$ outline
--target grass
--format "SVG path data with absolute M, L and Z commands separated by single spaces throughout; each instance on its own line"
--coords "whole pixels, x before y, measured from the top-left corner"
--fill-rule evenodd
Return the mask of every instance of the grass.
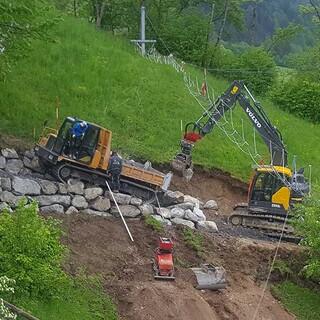
M 17 299 L 14 303 L 25 310 L 27 310 L 33 315 L 40 319 L 53 320 L 60 320 L 64 319 L 73 320 L 117 320 L 118 318 L 116 308 L 110 298 L 102 292 L 102 287 L 94 285 L 81 284 L 77 281 L 77 285 L 73 287 L 68 288 L 64 298 L 55 299 L 48 301 L 44 301 L 28 298 L 23 298 Z
M 316 292 L 309 289 L 300 287 L 292 282 L 285 282 L 273 287 L 272 290 L 273 294 L 277 297 L 288 310 L 294 314 L 295 314 L 298 320 L 320 320 L 320 296 L 319 292 Z
M 0 84 L 1 95 L 0 102 L 1 132 L 32 140 L 35 129 L 36 137 L 40 134 L 44 120 L 48 119 L 51 126 L 55 124 L 55 106 L 57 97 L 61 104 L 60 117 L 72 115 L 97 123 L 113 131 L 113 145 L 122 150 L 127 155 L 150 160 L 157 163 L 168 163 L 179 149 L 180 129 L 180 120 L 185 123 L 196 120 L 202 114 L 202 109 L 187 91 L 182 78 L 171 66 L 152 63 L 137 54 L 127 39 L 117 38 L 101 31 L 97 32 L 93 26 L 84 21 L 66 17 L 56 28 L 54 36 L 55 41 L 51 43 L 35 42 L 29 57 L 22 60 L 13 69 L 6 82 Z M 274 124 L 281 130 L 290 154 L 299 156 L 298 163 L 305 166 L 312 164 L 314 177 L 320 179 L 320 157 L 317 147 L 317 140 L 320 135 L 320 127 L 290 115 L 273 106 L 267 99 L 262 99 L 263 105 Z M 218 168 L 230 172 L 233 176 L 246 180 L 250 175 L 252 162 L 248 155 L 241 153 L 218 128 L 213 133 L 198 143 L 194 152 L 194 162 L 206 168 Z M 239 107 L 234 113 L 234 118 L 239 129 L 243 118 L 246 137 L 252 145 L 253 133 L 252 126 Z M 208 82 L 215 90 L 216 96 L 228 87 L 229 83 L 211 75 Z M 261 140 L 257 142 L 259 153 L 268 159 L 268 152 Z M 201 73 L 187 66 L 187 71 L 202 81 L 203 77 Z
M 184 242 L 192 249 L 196 252 L 198 256 L 202 256 L 203 252 L 204 252 L 203 243 L 203 239 L 202 235 L 197 232 L 192 230 L 192 229 L 186 227 L 185 229 L 184 227 L 182 233 Z
M 144 220 L 146 225 L 150 227 L 155 231 L 159 233 L 160 233 L 164 232 L 164 228 L 162 223 L 154 218 L 155 217 L 150 216 L 146 216 Z

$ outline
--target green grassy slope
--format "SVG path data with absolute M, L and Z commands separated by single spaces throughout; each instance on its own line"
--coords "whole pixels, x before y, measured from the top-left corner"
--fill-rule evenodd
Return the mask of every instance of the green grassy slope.
M 112 130 L 114 139 L 113 144 L 127 154 L 157 162 L 169 162 L 179 148 L 180 128 L 180 121 L 188 122 L 197 119 L 202 110 L 188 92 L 180 75 L 171 66 L 156 64 L 139 56 L 126 40 L 115 38 L 103 32 L 98 32 L 84 21 L 67 18 L 57 27 L 54 44 L 35 43 L 31 55 L 16 66 L 5 83 L 0 84 L 1 95 L 0 100 L 1 132 L 32 139 L 34 127 L 39 136 L 44 119 L 50 119 L 49 124 L 54 125 L 56 96 L 61 101 L 60 116 L 74 115 L 95 122 Z M 276 109 L 267 101 L 261 101 L 271 119 L 281 129 L 290 154 L 298 154 L 301 165 L 313 164 L 314 174 L 320 178 L 320 156 L 317 150 L 317 140 L 320 135 L 320 127 L 296 118 Z M 194 155 L 195 162 L 209 168 L 216 167 L 230 172 L 235 176 L 245 179 L 249 176 L 252 162 L 248 156 L 240 152 L 217 128 L 214 133 L 207 137 L 197 145 Z M 210 76 L 210 83 L 215 89 L 216 95 L 226 89 L 229 84 Z M 252 127 L 248 122 L 244 114 L 239 109 L 235 114 L 236 119 L 243 118 L 248 138 L 252 139 Z M 197 71 L 189 70 L 195 75 Z M 267 155 L 267 150 L 261 152 Z M 263 144 L 259 142 L 259 149 Z M 199 78 L 203 77 L 198 73 Z
M 320 320 L 320 296 L 318 292 L 310 290 L 311 289 L 300 287 L 293 283 L 289 282 L 285 282 L 272 288 L 273 293 L 283 304 L 289 311 L 296 315 L 298 320 Z

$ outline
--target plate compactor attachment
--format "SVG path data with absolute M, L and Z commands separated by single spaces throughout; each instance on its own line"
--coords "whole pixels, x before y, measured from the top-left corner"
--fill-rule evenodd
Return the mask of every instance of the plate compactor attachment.
M 173 243 L 171 239 L 167 238 L 159 237 L 158 247 L 155 251 L 154 264 L 153 262 L 154 278 L 156 279 L 169 280 L 173 280 L 175 279 L 174 275 L 173 254 Z
M 218 267 L 214 266 L 211 264 L 203 264 L 198 268 L 191 268 L 195 275 L 197 279 L 197 284 L 196 288 L 201 290 L 202 289 L 217 290 L 226 288 L 227 285 L 225 275 L 226 277 L 226 272 L 224 268 L 222 267 Z

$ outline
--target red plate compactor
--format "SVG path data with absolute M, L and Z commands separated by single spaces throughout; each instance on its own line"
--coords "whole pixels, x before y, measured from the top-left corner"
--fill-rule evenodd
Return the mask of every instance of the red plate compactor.
M 155 251 L 155 256 L 153 265 L 154 275 L 155 280 L 156 279 L 169 280 L 174 280 L 175 278 L 174 274 L 173 255 L 173 243 L 171 239 L 170 238 L 166 238 L 160 237 L 158 243 L 158 247 Z

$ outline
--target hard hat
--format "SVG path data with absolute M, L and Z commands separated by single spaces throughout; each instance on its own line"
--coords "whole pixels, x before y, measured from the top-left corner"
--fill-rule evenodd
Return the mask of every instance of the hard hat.
M 87 126 L 87 123 L 84 121 L 83 120 L 80 124 L 81 127 L 83 127 Z

